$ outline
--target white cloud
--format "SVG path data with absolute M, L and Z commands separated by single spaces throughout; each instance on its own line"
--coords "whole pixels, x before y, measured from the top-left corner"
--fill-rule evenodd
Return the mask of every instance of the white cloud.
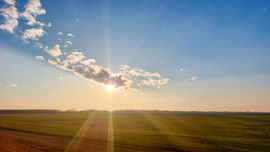
M 61 38 L 58 38 L 59 41 L 61 41 Z
M 76 23 L 80 22 L 79 21 L 79 19 L 76 19 Z
M 256 77 L 261 78 L 265 78 L 265 75 L 259 75 Z
M 180 68 L 180 71 L 184 71 L 184 69 L 182 68 Z
M 66 41 L 66 44 L 63 46 L 66 47 L 68 46 L 68 44 L 72 45 L 72 42 L 70 41 Z
M 44 57 L 42 56 L 36 56 L 35 58 L 39 60 L 44 60 Z
M 59 80 L 63 80 L 63 76 L 62 78 L 60 75 Z
M 34 48 L 35 47 L 42 49 L 43 48 L 43 44 L 38 42 L 35 42 Z
M 0 8 L 0 15 L 3 16 L 4 20 L 4 24 L 2 24 L 0 25 L 0 29 L 5 30 L 11 33 L 14 33 L 14 31 L 18 25 L 18 20 L 17 20 L 19 17 L 19 13 L 16 7 L 15 6 L 15 1 L 13 0 L 3 0 L 5 1 L 7 5 L 2 6 L 2 8 Z
M 86 60 L 79 62 L 85 65 L 90 65 L 92 63 L 96 63 L 96 60 L 94 59 L 90 59 Z
M 66 41 L 66 44 L 68 44 L 72 45 L 72 42 L 70 41 Z
M 112 85 L 116 87 L 114 88 L 119 88 L 133 90 L 137 90 L 136 87 L 147 86 L 155 86 L 159 88 L 163 85 L 167 84 L 170 80 L 167 78 L 161 78 L 159 74 L 155 72 L 153 73 L 137 68 L 136 68 L 135 72 L 128 66 L 126 65 L 121 68 L 123 70 L 127 70 L 124 72 L 120 72 L 119 74 L 115 74 L 111 73 L 109 69 L 103 67 L 98 65 L 90 65 L 96 61 L 94 59 L 90 59 L 82 61 L 81 60 L 86 57 L 80 52 L 72 52 L 72 55 L 68 55 L 67 60 L 60 62 L 62 61 L 58 58 L 52 58 L 48 60 L 49 63 L 54 65 L 61 69 L 73 72 L 76 76 L 95 82 L 104 86 L 105 85 Z M 80 65 L 70 66 L 69 63 L 75 64 L 75 63 L 79 62 L 80 60 L 82 64 L 85 63 L 84 65 Z M 128 79 L 123 77 L 128 76 L 126 75 L 131 75 Z M 131 79 L 133 78 L 130 78 L 135 76 L 137 78 Z M 141 78 L 145 79 L 146 80 L 142 80 Z
M 123 74 L 124 77 L 128 77 L 130 81 L 130 86 L 133 87 L 150 86 L 156 86 L 158 89 L 162 85 L 168 84 L 169 80 L 168 78 L 161 78 L 160 74 L 157 72 L 152 73 L 145 70 L 139 69 L 141 68 L 136 68 L 132 69 L 132 68 L 126 65 L 122 65 L 120 69 L 123 70 L 119 73 Z M 135 84 L 131 84 L 134 82 L 135 82 Z M 148 79 L 145 79 L 146 78 Z
M 40 2 L 40 0 L 29 0 L 27 4 L 24 6 L 25 10 L 24 12 L 20 14 L 20 16 L 29 21 L 26 24 L 31 26 L 36 25 L 45 26 L 49 26 L 52 24 L 50 23 L 47 25 L 44 23 L 37 21 L 36 20 L 37 15 L 42 15 L 46 14 L 46 13 L 45 9 L 41 8 L 42 6 Z
M 15 6 L 15 2 L 16 4 L 15 0 L 3 0 L 6 4 L 10 5 Z
M 191 77 L 186 80 L 188 81 L 193 81 L 198 79 L 198 77 Z
M 84 57 L 85 59 L 85 56 L 81 53 L 83 52 L 72 52 L 72 54 L 67 56 L 67 60 L 66 61 L 72 64 L 74 64 L 81 61 Z
M 116 87 L 114 88 L 119 88 L 131 90 L 137 90 L 136 88 L 144 86 L 155 86 L 159 88 L 163 85 L 167 84 L 170 80 L 167 78 L 161 78 L 161 76 L 156 72 L 152 73 L 138 68 L 133 69 L 126 65 L 122 65 L 121 70 L 118 74 L 115 74 L 111 73 L 109 69 L 103 67 L 98 65 L 93 65 L 90 63 L 94 63 L 97 61 L 93 59 L 87 59 L 82 61 L 82 59 L 86 57 L 80 52 L 72 52 L 72 54 L 67 56 L 67 59 L 61 62 L 62 61 L 58 58 L 50 58 L 48 61 L 49 63 L 54 65 L 61 69 L 73 72 L 76 76 L 92 81 L 104 86 L 105 85 L 112 85 Z M 84 65 L 76 65 L 72 66 L 68 64 L 77 64 L 75 63 L 79 62 Z
M 160 88 L 160 86 L 168 83 L 169 81 L 169 79 L 168 78 L 160 79 L 153 79 L 149 77 L 148 80 L 142 80 L 141 83 L 137 84 L 139 86 L 143 85 L 152 86 L 158 86 L 156 87 Z
M 15 84 L 10 84 L 11 87 L 16 87 L 14 88 L 19 87 Z
M 52 58 L 48 60 L 49 63 L 54 65 L 64 70 L 72 71 L 74 74 L 78 76 L 87 80 L 93 81 L 99 84 L 104 85 L 112 85 L 116 87 L 114 88 L 125 88 L 125 90 L 128 86 L 127 85 L 127 80 L 122 78 L 122 75 L 118 75 L 112 74 L 109 70 L 109 69 L 98 66 L 85 67 L 81 65 L 73 66 L 72 67 L 65 61 L 61 62 L 59 58 Z
M 75 37 L 75 35 L 68 33 L 67 35 L 71 37 Z
M 69 66 L 68 62 L 65 61 L 61 62 L 59 58 L 50 58 L 49 60 L 48 58 L 48 62 L 51 64 L 56 66 L 61 69 L 70 71 L 73 69 Z
M 22 38 L 23 41 L 27 42 L 26 39 L 39 40 L 39 38 L 43 36 L 43 35 L 47 33 L 42 29 L 44 28 L 35 29 L 34 27 L 33 29 L 29 29 L 25 30 L 21 38 Z
M 44 49 L 44 51 L 45 51 L 53 57 L 58 57 L 56 56 L 62 55 L 62 53 L 59 45 L 57 44 L 56 43 L 55 47 L 50 49 L 46 46 Z
M 2 85 L 1 83 L 0 86 Z
M 58 32 L 58 35 L 63 35 L 63 33 L 62 32 Z
M 123 70 L 123 74 L 128 75 L 136 76 L 149 77 L 156 77 L 161 78 L 161 77 L 158 72 L 156 72 L 152 73 L 145 70 L 143 70 L 139 68 L 135 67 L 135 69 L 133 69 L 126 65 L 121 65 L 121 69 Z

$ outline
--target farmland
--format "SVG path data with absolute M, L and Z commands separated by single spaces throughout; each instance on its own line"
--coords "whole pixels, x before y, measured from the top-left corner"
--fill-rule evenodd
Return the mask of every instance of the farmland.
M 0 114 L 0 151 L 16 151 L 16 147 L 10 150 L 9 148 L 13 142 L 21 149 L 23 145 L 27 152 L 32 150 L 28 149 L 34 146 L 36 151 L 136 151 L 270 151 L 270 126 L 269 122 L 270 118 L 270 114 L 256 114 L 202 113 L 173 113 L 131 112 L 127 113 L 123 112 L 94 112 L 89 113 L 66 113 L 44 114 Z M 3 142 L 4 138 L 9 139 L 8 144 Z M 37 139 L 33 141 L 32 137 Z M 25 144 L 28 142 L 32 144 Z

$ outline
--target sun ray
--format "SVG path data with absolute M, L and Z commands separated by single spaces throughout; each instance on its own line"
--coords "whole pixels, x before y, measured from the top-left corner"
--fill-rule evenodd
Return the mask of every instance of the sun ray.
M 114 152 L 114 136 L 113 123 L 113 119 L 112 112 L 109 113 L 109 117 L 108 121 L 109 121 L 108 127 L 108 131 L 107 144 L 107 152 Z
M 80 143 L 80 142 L 84 135 L 87 129 L 87 128 L 90 124 L 94 118 L 96 114 L 96 113 L 94 110 L 89 116 L 85 122 L 77 133 L 76 135 L 67 147 L 65 151 L 65 152 L 76 151 L 77 148 Z
M 147 120 L 161 132 L 164 136 L 167 135 L 179 135 L 177 134 L 179 133 L 174 130 L 164 122 L 161 121 L 154 116 L 150 114 L 142 114 Z M 163 140 L 167 140 L 169 141 L 173 144 L 176 145 L 180 143 L 174 142 L 176 141 L 172 138 L 171 137 L 171 136 L 166 136 L 166 139 Z

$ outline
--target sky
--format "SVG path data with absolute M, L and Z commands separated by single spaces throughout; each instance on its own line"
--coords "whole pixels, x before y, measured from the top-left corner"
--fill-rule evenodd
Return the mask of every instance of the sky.
M 270 102 L 270 0 L 219 0 L 112 0 L 59 0 L 55 1 L 47 0 L 0 0 L 0 109 L 58 109 L 63 110 L 74 109 L 78 110 L 95 109 L 101 110 L 150 109 L 186 111 L 246 111 L 269 112 Z

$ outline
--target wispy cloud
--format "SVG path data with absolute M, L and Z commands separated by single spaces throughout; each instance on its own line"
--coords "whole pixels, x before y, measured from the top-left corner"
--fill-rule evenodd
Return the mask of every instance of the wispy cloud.
M 87 58 L 81 53 L 83 52 L 72 52 L 72 54 L 67 56 L 67 60 L 66 61 L 72 64 L 74 64 L 81 61 L 82 59 Z
M 63 33 L 62 32 L 58 32 L 58 35 L 63 35 Z
M 70 41 L 66 41 L 66 44 L 63 46 L 66 47 L 69 45 L 67 44 L 72 45 L 72 42 Z
M 42 49 L 43 48 L 43 44 L 38 42 L 35 42 L 34 47 L 36 47 Z
M 71 37 L 75 37 L 75 35 L 68 33 L 67 35 Z
M 70 41 L 66 41 L 66 43 L 72 45 L 72 42 Z
M 129 75 L 135 76 L 150 77 L 156 77 L 161 78 L 161 77 L 158 72 L 156 72 L 152 73 L 145 70 L 143 70 L 139 68 L 135 67 L 134 69 L 131 68 L 127 65 L 121 65 L 121 69 L 124 71 L 122 72 L 124 75 L 131 76 Z
M 15 84 L 10 84 L 10 87 L 15 87 L 13 88 L 19 87 Z
M 56 43 L 55 47 L 50 49 L 46 46 L 44 49 L 44 51 L 45 51 L 53 57 L 56 57 L 62 55 L 62 53 L 59 45 L 57 44 Z
M 14 30 L 17 28 L 18 24 L 19 13 L 16 7 L 15 6 L 15 0 L 5 0 L 3 1 L 7 4 L 5 5 L 3 5 L 1 9 L 0 7 L 0 15 L 3 16 L 4 20 L 4 24 L 2 24 L 0 25 L 0 29 L 5 30 L 11 33 L 14 33 Z
M 48 23 L 47 25 L 44 23 L 37 21 L 36 18 L 38 15 L 44 15 L 46 14 L 46 10 L 40 7 L 42 7 L 42 6 L 40 2 L 40 0 L 29 0 L 27 4 L 24 6 L 25 10 L 24 12 L 20 14 L 21 17 L 29 21 L 25 24 L 32 26 L 37 25 L 42 26 L 46 26 L 50 27 L 51 25 L 51 23 Z
M 42 29 L 44 28 L 37 28 L 39 29 L 34 28 L 33 29 L 29 29 L 25 30 L 22 36 L 23 37 L 21 37 L 24 42 L 29 43 L 27 40 L 28 39 L 36 40 L 36 41 L 45 34 L 47 33 Z
M 154 86 L 158 86 L 156 87 L 160 88 L 160 86 L 168 83 L 169 81 L 169 79 L 168 78 L 160 79 L 154 79 L 150 77 L 148 77 L 148 80 L 143 80 L 139 83 L 136 85 L 141 86 L 141 85 Z
M 60 75 L 59 80 L 63 80 L 63 77 L 61 76 Z
M 160 88 L 160 86 L 168 83 L 169 81 L 169 79 L 167 78 L 161 78 L 160 74 L 157 72 L 152 73 L 142 69 L 135 67 L 134 69 L 130 67 L 127 65 L 122 65 L 120 69 L 123 70 L 119 73 L 123 74 L 124 77 L 128 77 L 132 82 L 133 83 L 138 84 L 137 85 L 138 87 L 145 86 L 155 86 L 158 88 Z M 133 87 L 135 87 L 134 84 L 133 85 Z
M 10 5 L 15 6 L 15 2 L 16 4 L 15 0 L 3 0 L 6 4 Z
M 265 78 L 265 75 L 259 75 L 256 77 L 261 78 Z
M 42 56 L 36 56 L 35 58 L 39 60 L 44 60 L 44 57 Z
M 259 79 L 263 79 L 267 77 L 264 75 L 258 75 L 254 78 L 252 79 L 256 80 Z
M 194 81 L 198 79 L 198 77 L 194 76 L 196 77 L 191 77 L 186 80 L 187 81 Z
M 39 60 L 44 60 L 44 57 L 42 56 L 36 56 L 35 58 Z
M 96 63 L 96 60 L 94 59 L 89 59 L 87 60 L 82 61 L 79 63 L 86 65 L 90 65 L 92 63 Z

